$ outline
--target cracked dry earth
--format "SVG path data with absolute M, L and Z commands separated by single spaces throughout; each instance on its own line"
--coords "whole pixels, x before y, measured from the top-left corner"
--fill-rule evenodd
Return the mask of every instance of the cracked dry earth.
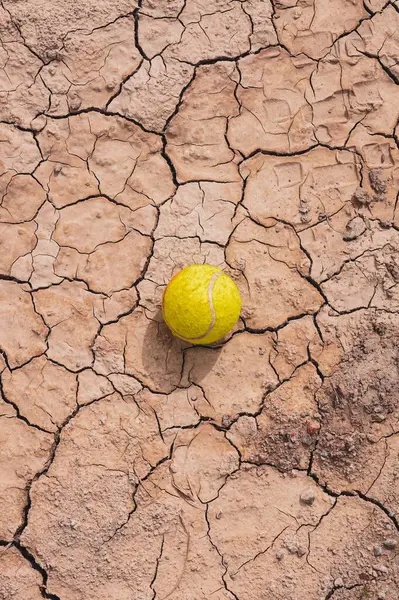
M 0 600 L 396 600 L 399 596 L 399 206 L 399 4 L 397 0 L 117 0 L 2 0 L 0 4 L 0 583 Z M 223 268 L 236 280 L 243 297 L 242 317 L 232 335 L 218 347 L 191 347 L 171 337 L 160 319 L 160 300 L 165 283 L 180 267 L 205 261 Z

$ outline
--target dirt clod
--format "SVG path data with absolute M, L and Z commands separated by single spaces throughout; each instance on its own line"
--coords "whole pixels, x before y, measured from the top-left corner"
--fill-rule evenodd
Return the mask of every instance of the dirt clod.
M 374 169 L 369 172 L 370 185 L 373 189 L 376 193 L 376 194 L 380 196 L 384 195 L 387 191 L 387 183 L 383 177 L 383 173 L 382 169 Z
M 374 197 L 369 193 L 363 189 L 362 188 L 358 188 L 353 195 L 352 199 L 355 204 L 363 205 L 367 206 L 371 204 L 374 200 Z
M 388 549 L 389 550 L 395 550 L 398 545 L 398 541 L 396 539 L 390 538 L 389 539 L 385 539 L 382 544 L 383 544 L 384 548 Z
M 300 499 L 303 504 L 312 505 L 315 499 L 315 495 L 313 490 L 305 490 L 300 494 Z

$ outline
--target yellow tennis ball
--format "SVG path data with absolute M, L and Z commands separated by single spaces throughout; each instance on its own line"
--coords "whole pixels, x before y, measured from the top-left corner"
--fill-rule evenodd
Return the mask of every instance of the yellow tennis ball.
M 184 269 L 172 278 L 165 290 L 163 297 L 163 315 L 166 323 L 174 335 L 193 344 L 210 344 L 219 340 L 223 337 L 233 328 L 239 317 L 241 309 L 241 297 L 235 282 L 219 268 L 205 264 L 203 265 L 192 265 Z

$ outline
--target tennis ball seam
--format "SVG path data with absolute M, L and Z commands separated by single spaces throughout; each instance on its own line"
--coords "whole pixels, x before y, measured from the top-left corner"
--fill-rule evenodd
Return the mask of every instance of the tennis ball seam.
M 209 335 L 214 327 L 216 323 L 216 312 L 214 307 L 213 298 L 213 289 L 216 282 L 218 278 L 225 274 L 222 272 L 217 272 L 213 274 L 211 279 L 208 285 L 208 299 L 212 317 L 210 325 L 205 333 L 197 337 L 188 338 L 183 336 L 167 323 L 172 332 L 173 333 L 185 341 L 190 342 L 199 341 Z

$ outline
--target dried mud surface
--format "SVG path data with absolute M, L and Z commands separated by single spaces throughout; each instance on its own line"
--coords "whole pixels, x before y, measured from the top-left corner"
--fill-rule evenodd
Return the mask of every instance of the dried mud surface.
M 399 8 L 398 0 L 59 0 L 4 0 L 0 1 L 0 600 L 394 600 L 399 597 Z M 160 319 L 160 300 L 165 283 L 180 267 L 205 261 L 223 267 L 236 280 L 243 297 L 242 318 L 230 336 L 219 347 L 191 347 L 171 337 Z

